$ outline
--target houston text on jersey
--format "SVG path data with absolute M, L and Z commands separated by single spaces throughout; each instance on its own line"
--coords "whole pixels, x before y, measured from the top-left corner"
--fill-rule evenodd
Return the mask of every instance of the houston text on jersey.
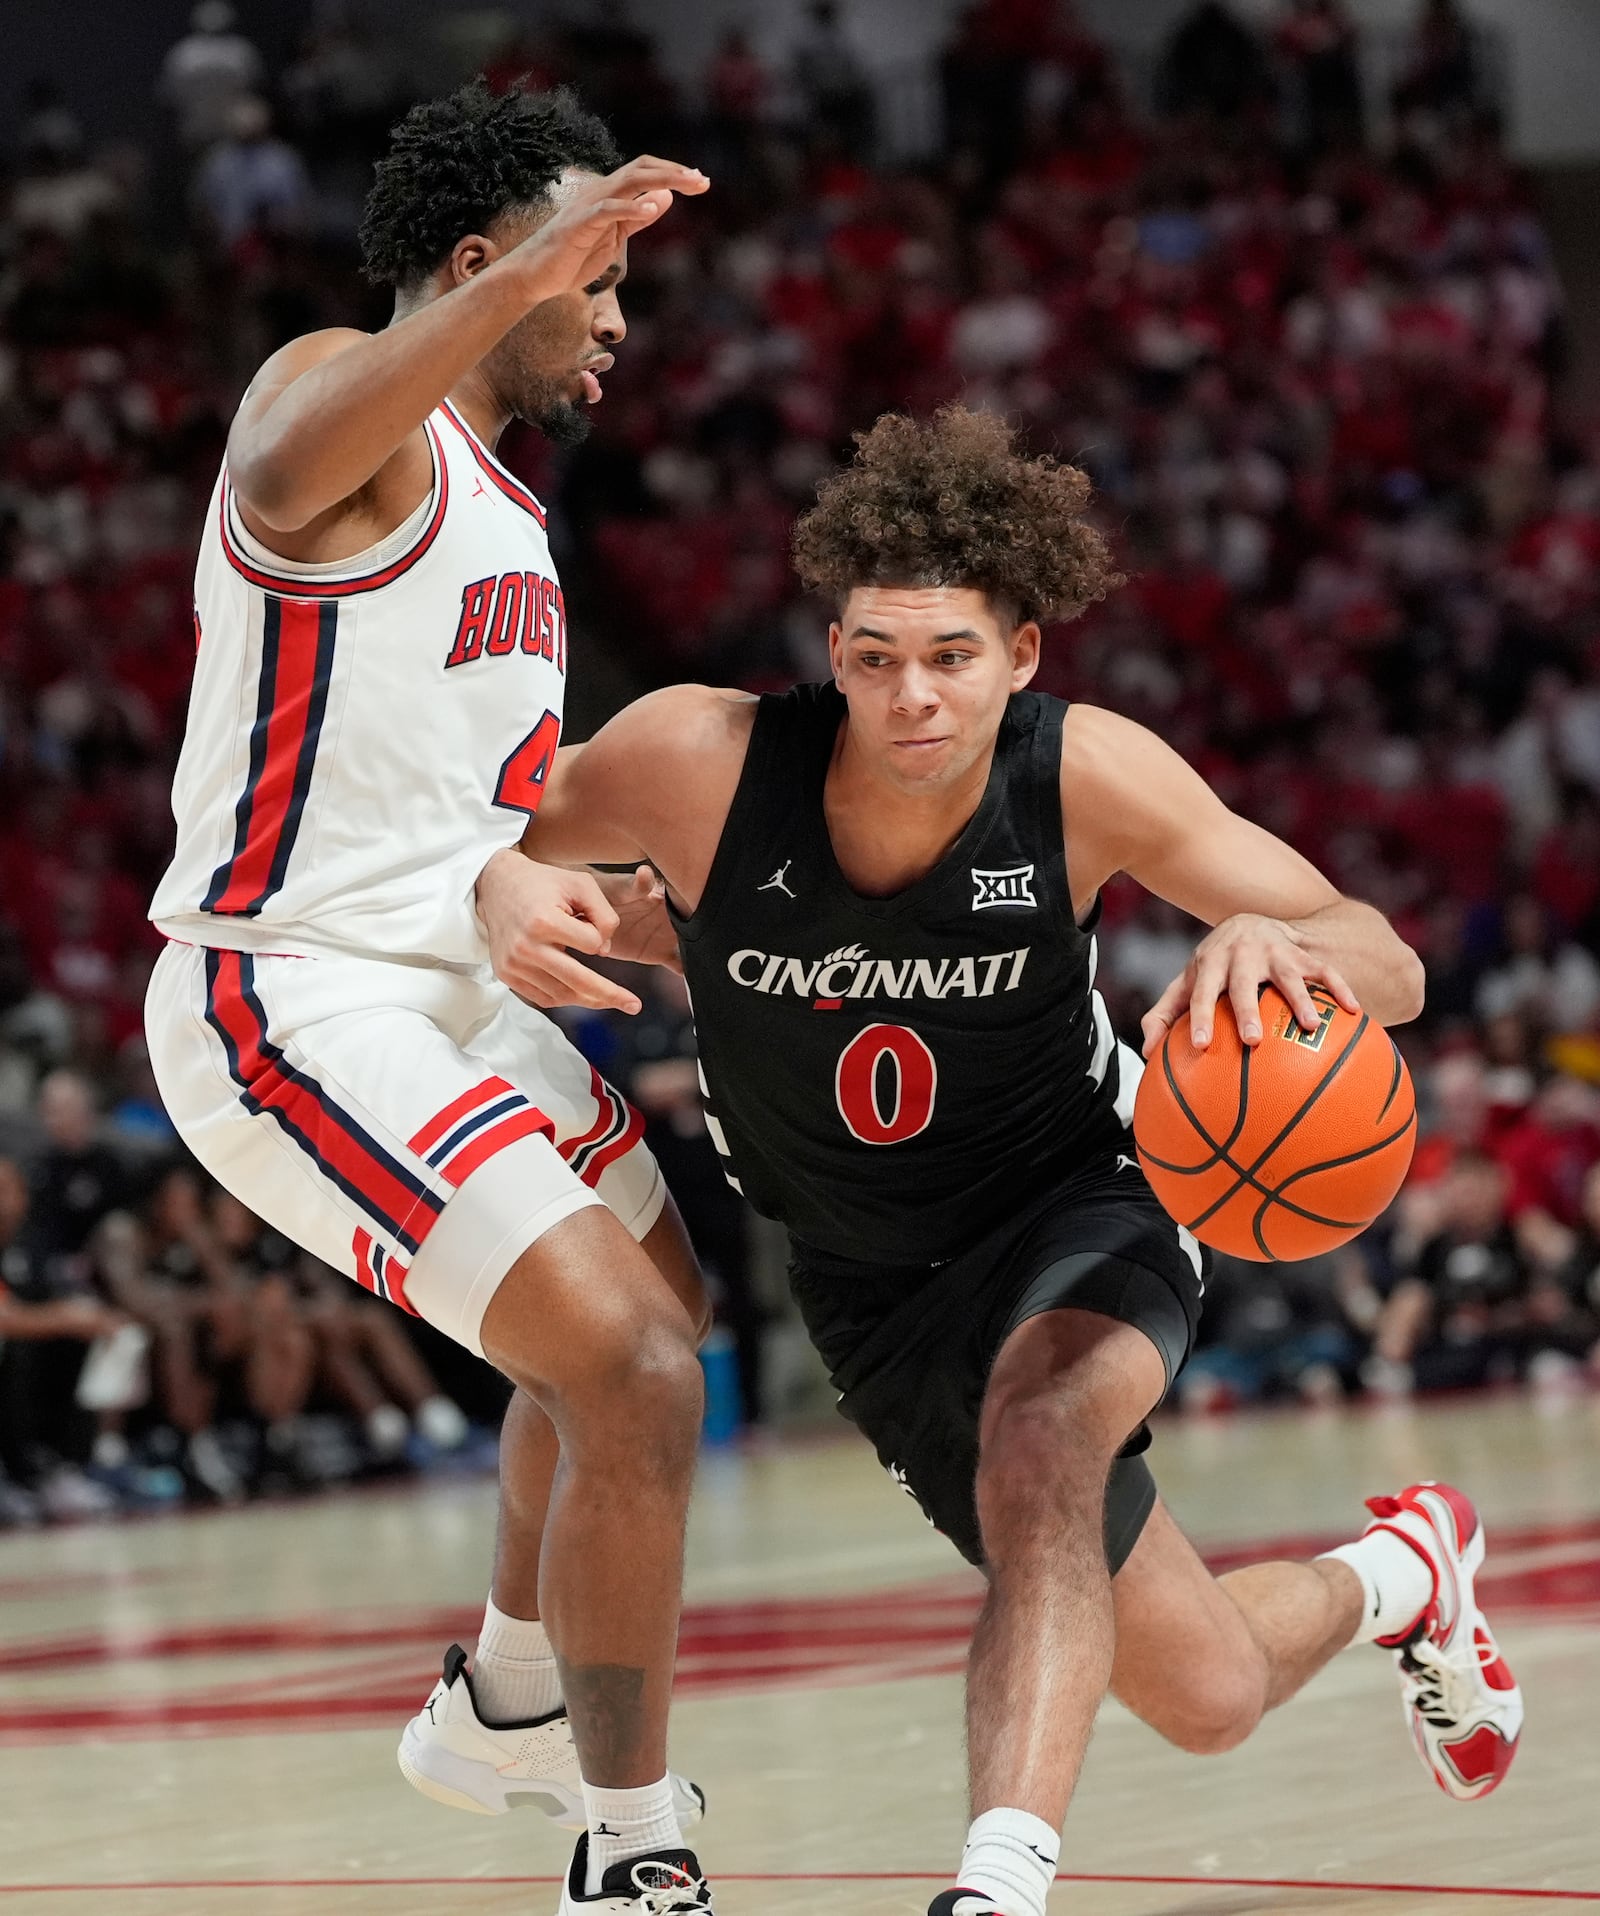
M 532 572 L 512 572 L 476 579 L 463 588 L 457 628 L 445 664 L 447 669 L 487 656 L 504 656 L 518 649 L 554 661 L 558 672 L 564 673 L 566 661 L 566 613 L 563 592 L 554 580 Z

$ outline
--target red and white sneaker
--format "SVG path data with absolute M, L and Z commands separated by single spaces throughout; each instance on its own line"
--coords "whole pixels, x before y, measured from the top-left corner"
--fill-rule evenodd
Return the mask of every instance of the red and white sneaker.
M 1410 1486 L 1397 1496 L 1368 1499 L 1374 1520 L 1366 1529 L 1385 1529 L 1406 1541 L 1430 1565 L 1435 1593 L 1419 1619 L 1401 1635 L 1376 1640 L 1396 1654 L 1404 1709 L 1416 1749 L 1442 1790 L 1458 1800 L 1471 1800 L 1491 1793 L 1506 1776 L 1516 1751 L 1524 1715 L 1522 1695 L 1475 1601 L 1474 1579 L 1486 1552 L 1483 1526 L 1471 1499 L 1448 1485 L 1426 1482 Z

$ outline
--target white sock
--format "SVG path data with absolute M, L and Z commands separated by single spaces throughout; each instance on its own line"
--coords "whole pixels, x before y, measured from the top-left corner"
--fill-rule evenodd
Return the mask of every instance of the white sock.
M 426 1399 L 417 1409 L 415 1416 L 416 1429 L 429 1443 L 442 1450 L 458 1449 L 469 1436 L 469 1426 L 466 1417 L 454 1401 L 442 1395 L 437 1394 Z
M 1360 1580 L 1365 1598 L 1363 1618 L 1351 1641 L 1362 1643 L 1399 1635 L 1415 1622 L 1434 1596 L 1434 1574 L 1420 1553 L 1392 1532 L 1381 1528 L 1370 1531 L 1358 1540 L 1323 1554 L 1347 1565 Z
M 598 1894 L 605 1871 L 618 1862 L 684 1846 L 669 1775 L 656 1784 L 636 1789 L 601 1789 L 585 1782 L 582 1786 L 588 1826 L 588 1873 L 585 1895 Z
M 1060 1840 L 1057 1830 L 1028 1812 L 999 1808 L 980 1815 L 970 1827 L 957 1879 L 958 1887 L 992 1898 L 1004 1916 L 1045 1916 L 1047 1897 L 1058 1867 Z
M 495 1724 L 517 1724 L 550 1714 L 561 1705 L 562 1695 L 556 1660 L 542 1622 L 517 1619 L 499 1610 L 490 1598 L 471 1668 L 473 1692 L 482 1720 Z
M 386 1403 L 378 1406 L 367 1415 L 364 1426 L 368 1441 L 380 1459 L 390 1460 L 398 1456 L 404 1450 L 410 1434 L 410 1421 L 398 1406 Z

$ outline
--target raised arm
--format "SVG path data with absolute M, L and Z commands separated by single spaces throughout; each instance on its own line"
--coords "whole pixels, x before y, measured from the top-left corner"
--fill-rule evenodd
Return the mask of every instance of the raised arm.
M 1195 1044 L 1208 1044 L 1216 1001 L 1226 989 L 1245 1042 L 1259 1042 L 1258 987 L 1269 981 L 1281 991 L 1308 1029 L 1318 1022 L 1306 985 L 1320 982 L 1349 1010 L 1361 1006 L 1386 1026 L 1416 1017 L 1423 1000 L 1423 969 L 1418 958 L 1375 908 L 1343 895 L 1297 851 L 1228 808 L 1182 758 L 1146 729 L 1103 709 L 1074 704 L 1063 727 L 1062 796 L 1069 873 L 1079 909 L 1118 870 L 1213 927 L 1186 969 L 1143 1019 L 1146 1055 L 1187 1007 Z
M 375 335 L 335 328 L 295 341 L 268 360 L 252 383 L 229 434 L 229 473 L 246 512 L 272 531 L 297 531 L 365 486 L 499 340 L 536 305 L 604 276 L 626 237 L 662 217 L 676 192 L 701 193 L 708 183 L 698 171 L 645 156 L 603 178 L 586 178 L 563 207 L 519 244 L 502 253 L 491 239 L 474 236 L 459 243 L 449 262 L 456 285 Z

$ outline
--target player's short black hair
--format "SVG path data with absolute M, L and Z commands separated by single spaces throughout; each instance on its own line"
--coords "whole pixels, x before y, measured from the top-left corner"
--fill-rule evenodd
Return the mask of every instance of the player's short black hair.
M 392 130 L 390 151 L 377 163 L 359 234 L 364 274 L 374 283 L 402 288 L 417 284 L 445 261 L 462 236 L 483 230 L 495 217 L 513 209 L 538 206 L 568 168 L 604 174 L 621 165 L 621 156 L 608 128 L 565 87 L 537 95 L 515 90 L 496 96 L 480 77 L 443 98 L 417 104 Z

